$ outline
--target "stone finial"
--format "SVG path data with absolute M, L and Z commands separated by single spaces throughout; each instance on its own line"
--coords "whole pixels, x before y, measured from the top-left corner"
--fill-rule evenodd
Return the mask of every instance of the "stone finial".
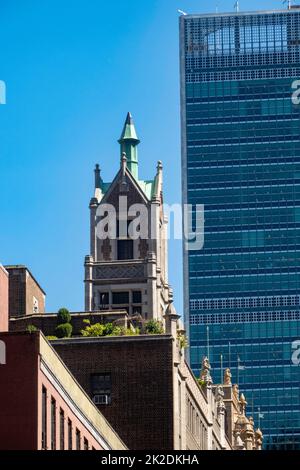
M 202 361 L 202 366 L 201 371 L 200 380 L 205 382 L 206 384 L 210 384 L 212 383 L 212 379 L 210 373 L 211 368 L 210 363 L 208 357 L 205 356 Z
M 161 162 L 160 159 L 157 163 L 157 173 L 158 173 L 163 170 L 162 160 Z
M 224 374 L 224 385 L 231 385 L 231 380 L 232 376 L 231 372 L 229 368 L 226 368 Z
M 121 158 L 121 166 L 123 170 L 123 174 L 125 174 L 125 172 L 127 165 L 127 159 L 126 154 L 127 153 L 123 152 Z
M 245 416 L 245 414 L 247 403 L 246 399 L 243 393 L 242 393 L 240 397 L 239 404 L 240 402 L 240 411 L 243 416 Z
M 99 164 L 96 164 L 95 167 L 95 171 L 94 169 L 95 175 L 95 188 L 96 188 L 100 189 L 101 187 L 101 172 Z
M 255 432 L 255 446 L 256 450 L 261 450 L 263 441 L 263 435 L 262 431 L 258 428 Z

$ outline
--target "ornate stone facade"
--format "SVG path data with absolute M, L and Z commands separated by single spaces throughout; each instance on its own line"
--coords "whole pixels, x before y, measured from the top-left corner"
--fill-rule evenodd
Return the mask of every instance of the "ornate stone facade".
M 121 137 L 119 141 L 121 153 L 120 168 L 112 183 L 103 183 L 98 164 L 95 170 L 95 192 L 90 204 L 90 245 L 90 255 L 85 258 L 85 311 L 108 309 L 125 308 L 129 314 L 139 313 L 143 319 L 155 319 L 163 321 L 163 317 L 172 295 L 168 282 L 167 255 L 167 222 L 163 210 L 162 181 L 162 164 L 158 161 L 156 176 L 152 181 L 139 179 L 137 150 L 138 140 L 131 115 L 128 114 Z M 142 232 L 145 227 L 140 228 L 142 234 L 136 239 L 132 239 L 128 230 L 125 237 L 120 235 L 121 220 L 128 216 L 128 224 L 134 220 L 128 210 L 138 204 L 146 211 L 147 233 L 144 237 Z M 111 237 L 111 231 L 107 238 L 99 235 L 99 224 L 104 218 L 103 213 L 108 205 L 113 208 L 116 217 L 115 230 L 115 237 Z

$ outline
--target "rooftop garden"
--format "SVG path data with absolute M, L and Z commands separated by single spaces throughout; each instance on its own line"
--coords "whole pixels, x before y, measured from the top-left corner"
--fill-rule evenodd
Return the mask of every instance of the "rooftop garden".
M 166 333 L 162 322 L 154 319 L 146 321 L 140 315 L 134 316 L 129 318 L 128 326 L 124 326 L 124 320 L 119 318 L 112 322 L 104 322 L 106 321 L 92 323 L 93 314 L 91 312 L 91 319 L 87 318 L 82 320 L 82 328 L 77 321 L 75 334 L 74 332 L 72 322 L 72 317 L 67 308 L 61 308 L 56 315 L 56 327 L 53 327 L 53 333 L 46 338 L 51 341 L 61 339 L 65 339 L 77 337 L 88 337 L 92 338 L 107 337 L 133 336 L 146 335 L 161 335 Z M 187 338 L 183 330 L 177 330 L 177 339 L 180 350 L 186 349 L 188 345 Z M 31 324 L 26 327 L 27 332 L 32 333 L 39 329 L 34 325 Z
M 72 318 L 69 312 L 66 308 L 61 308 L 57 314 L 57 325 L 53 335 L 47 337 L 48 340 L 52 340 L 82 336 L 83 337 L 97 337 L 120 336 L 137 336 L 142 334 L 147 335 L 156 335 L 165 333 L 163 324 L 160 321 L 154 320 L 145 321 L 140 318 L 132 318 L 133 321 L 128 328 L 120 325 L 118 320 L 108 323 L 93 323 L 88 319 L 83 320 L 80 334 L 73 335 Z M 26 329 L 29 331 L 35 328 L 32 324 Z

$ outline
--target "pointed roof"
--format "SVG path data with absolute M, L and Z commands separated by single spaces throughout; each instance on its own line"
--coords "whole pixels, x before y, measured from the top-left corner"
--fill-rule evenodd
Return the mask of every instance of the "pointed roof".
M 128 112 L 126 119 L 121 136 L 119 140 L 119 144 L 126 140 L 136 141 L 136 144 L 140 143 L 140 140 L 138 139 L 133 120 L 132 116 L 130 112 Z

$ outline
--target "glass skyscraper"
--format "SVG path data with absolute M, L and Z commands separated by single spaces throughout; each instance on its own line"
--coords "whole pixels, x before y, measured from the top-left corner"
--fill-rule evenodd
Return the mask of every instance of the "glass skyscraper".
M 260 12 L 180 16 L 181 69 L 183 202 L 195 205 L 204 204 L 205 228 L 205 241 L 202 251 L 184 251 L 185 308 L 187 328 L 190 342 L 190 364 L 198 375 L 201 358 L 208 353 L 213 367 L 215 380 L 221 380 L 222 368 L 230 366 L 234 381 L 238 382 L 248 401 L 248 410 L 264 433 L 264 447 L 268 449 L 300 449 L 300 373 L 296 341 L 300 339 L 300 263 L 300 106 L 298 102 L 296 80 L 300 80 L 300 9 L 294 8 L 287 10 Z

